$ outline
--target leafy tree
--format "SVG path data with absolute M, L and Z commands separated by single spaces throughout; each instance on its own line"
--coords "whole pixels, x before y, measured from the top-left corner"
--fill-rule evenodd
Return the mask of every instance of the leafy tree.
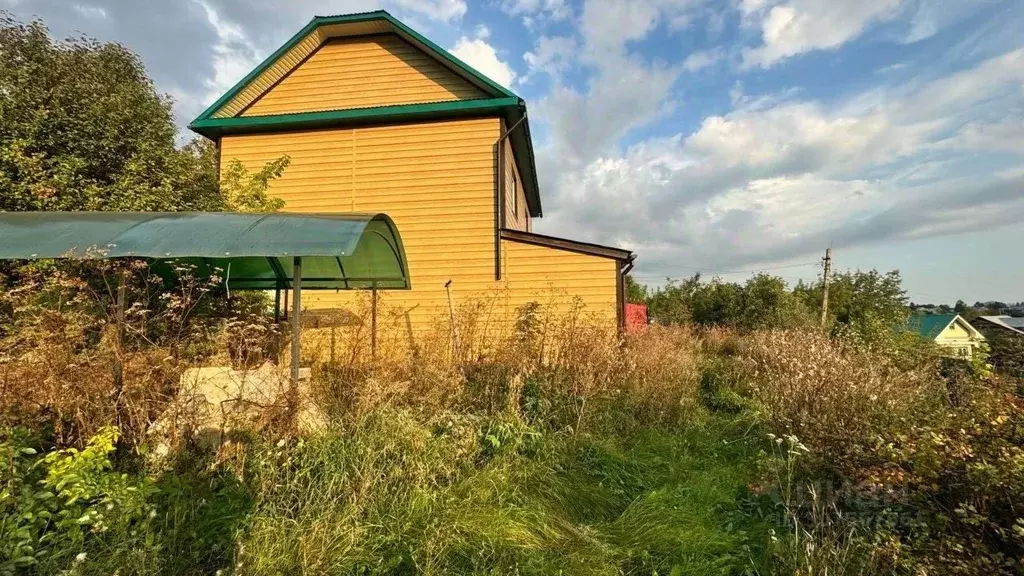
M 692 318 L 692 299 L 694 291 L 700 287 L 700 275 L 699 274 L 682 281 L 667 278 L 666 284 L 649 292 L 647 301 L 649 316 L 659 323 L 667 325 L 677 325 L 689 323 Z
M 647 301 L 651 317 L 664 324 L 677 324 L 692 323 L 702 325 L 731 326 L 744 329 L 785 328 L 808 325 L 812 322 L 812 316 L 803 300 L 790 291 L 783 279 L 765 274 L 755 275 L 744 284 L 726 282 L 717 277 L 702 283 L 701 275 L 697 274 L 683 281 L 668 281 L 666 285 L 650 293 Z
M 762 273 L 749 279 L 742 289 L 739 308 L 739 316 L 733 320 L 734 325 L 751 329 L 789 328 L 812 325 L 814 320 L 811 311 L 803 300 L 790 291 L 782 278 Z
M 646 304 L 648 299 L 648 288 L 646 285 L 640 284 L 635 280 L 631 274 L 627 274 L 625 278 L 627 302 L 641 304 Z
M 269 196 L 268 190 L 271 180 L 279 177 L 290 162 L 290 157 L 284 156 L 267 164 L 259 171 L 255 173 L 250 173 L 239 160 L 232 160 L 224 171 L 221 180 L 221 190 L 227 210 L 243 212 L 274 212 L 284 207 L 285 203 L 282 199 Z
M 891 330 L 905 323 L 909 312 L 906 295 L 899 272 L 894 270 L 884 274 L 873 270 L 836 273 L 830 283 L 828 308 L 829 322 L 835 330 L 854 330 L 865 336 Z M 820 283 L 812 286 L 799 285 L 795 292 L 813 309 L 820 308 L 822 297 L 822 287 Z
M 176 146 L 170 98 L 157 92 L 138 57 L 120 45 L 80 37 L 54 42 L 42 21 L 23 24 L 2 13 L 0 17 L 0 153 L 0 210 L 212 210 L 224 207 L 217 189 L 215 159 L 211 145 L 199 143 L 181 148 Z

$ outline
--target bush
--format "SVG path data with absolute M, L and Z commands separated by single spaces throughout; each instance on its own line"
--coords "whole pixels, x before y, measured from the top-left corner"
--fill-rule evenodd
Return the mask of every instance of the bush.
M 111 459 L 117 437 L 116 429 L 106 427 L 81 451 L 71 448 L 42 455 L 30 445 L 32 439 L 23 429 L 6 432 L 0 450 L 4 487 L 2 492 L 3 520 L 0 524 L 0 570 L 6 573 L 33 565 L 43 572 L 80 567 L 91 555 L 104 554 L 98 561 L 116 566 L 147 553 L 146 549 L 111 547 L 110 543 L 122 543 L 146 532 L 156 510 L 147 501 L 153 490 L 152 485 L 145 480 L 114 471 Z

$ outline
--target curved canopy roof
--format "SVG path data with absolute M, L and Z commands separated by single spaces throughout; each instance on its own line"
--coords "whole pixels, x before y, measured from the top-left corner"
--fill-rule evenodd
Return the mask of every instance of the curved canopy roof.
M 221 274 L 230 289 L 270 289 L 291 287 L 293 257 L 301 257 L 303 270 L 301 287 L 305 289 L 352 289 L 363 288 L 402 289 L 410 287 L 404 249 L 400 236 L 392 220 L 386 214 L 266 214 L 199 212 L 163 213 L 147 212 L 0 212 L 0 259 L 85 258 L 146 258 L 162 263 L 172 261 L 195 265 L 197 273 L 204 276 Z

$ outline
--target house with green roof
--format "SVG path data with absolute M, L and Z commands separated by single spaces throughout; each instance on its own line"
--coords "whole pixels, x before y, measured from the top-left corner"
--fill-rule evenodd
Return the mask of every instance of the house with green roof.
M 975 328 L 958 314 L 929 314 L 911 316 L 908 321 L 908 329 L 916 333 L 926 340 L 933 341 L 948 352 L 949 357 L 970 358 L 985 340 L 984 336 Z
M 512 329 L 519 308 L 536 301 L 548 311 L 574 313 L 581 307 L 589 319 L 612 330 L 623 325 L 625 300 L 624 277 L 635 257 L 629 250 L 534 233 L 533 221 L 542 216 L 542 204 L 526 102 L 508 88 L 496 83 L 384 11 L 365 13 L 316 17 L 193 121 L 190 128 L 215 142 L 222 174 L 239 166 L 252 172 L 285 155 L 291 161 L 281 176 L 270 183 L 269 193 L 285 201 L 284 211 L 327 213 L 369 212 L 387 214 L 401 231 L 408 259 L 411 288 L 381 295 L 400 329 L 409 333 L 408 341 L 436 335 L 460 307 L 473 307 L 479 326 Z M 361 307 L 361 296 L 345 291 L 312 295 L 304 301 L 310 308 L 355 311 Z

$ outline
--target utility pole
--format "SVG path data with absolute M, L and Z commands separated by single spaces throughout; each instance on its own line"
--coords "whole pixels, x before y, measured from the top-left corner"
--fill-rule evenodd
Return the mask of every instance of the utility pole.
M 822 326 L 826 326 L 828 306 L 829 284 L 831 275 L 832 253 L 831 247 L 826 249 L 825 257 L 823 259 L 824 270 L 823 279 L 823 290 L 821 314 L 821 319 L 820 321 Z

